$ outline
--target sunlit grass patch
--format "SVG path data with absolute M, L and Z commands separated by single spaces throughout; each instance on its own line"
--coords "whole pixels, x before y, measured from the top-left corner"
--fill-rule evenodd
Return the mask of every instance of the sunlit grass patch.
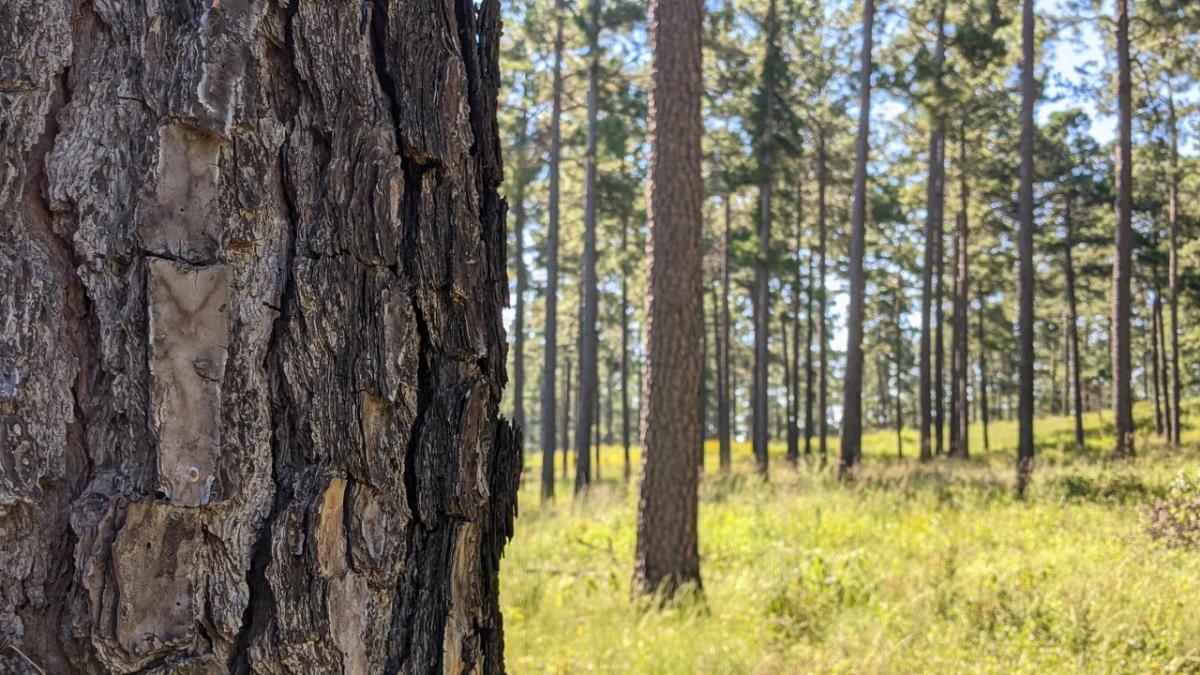
M 539 505 L 537 457 L 531 455 L 521 495 L 521 516 L 501 568 L 501 598 L 506 624 L 507 661 L 512 672 L 714 673 L 1123 672 L 1200 672 L 1200 552 L 1153 539 L 1142 517 L 1145 507 L 1166 495 L 1180 472 L 1200 469 L 1200 437 L 1189 428 L 1183 449 L 1169 449 L 1149 436 L 1139 436 L 1139 457 L 1131 462 L 1110 461 L 1100 415 L 1090 415 L 1087 449 L 1076 451 L 1070 418 L 1038 420 L 1040 456 L 1034 482 L 1024 502 L 1013 496 L 1016 426 L 1006 421 L 991 425 L 991 454 L 974 445 L 972 460 L 915 461 L 916 439 L 906 440 L 906 460 L 896 460 L 893 433 L 876 432 L 865 437 L 865 467 L 852 485 L 842 485 L 815 459 L 794 469 L 783 460 L 783 445 L 772 446 L 771 480 L 765 485 L 756 474 L 748 444 L 735 443 L 733 474 L 716 474 L 716 445 L 710 442 L 701 492 L 700 529 L 704 596 L 662 605 L 630 598 L 637 490 L 622 482 L 621 448 L 602 448 L 601 481 L 581 499 L 573 499 L 570 482 L 560 480 L 556 504 Z M 1069 443 L 1056 440 L 1065 428 Z

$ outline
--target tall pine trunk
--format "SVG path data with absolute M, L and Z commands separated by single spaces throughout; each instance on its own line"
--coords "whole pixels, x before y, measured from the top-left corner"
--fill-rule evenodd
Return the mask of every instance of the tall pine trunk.
M 526 418 L 524 402 L 525 378 L 525 297 L 528 283 L 524 257 L 524 227 L 526 219 L 525 202 L 525 181 L 528 174 L 524 166 L 527 137 L 527 115 L 522 114 L 520 122 L 521 129 L 515 151 L 517 162 L 515 173 L 516 183 L 513 196 L 513 237 L 515 244 L 513 253 L 516 281 L 513 327 L 514 338 L 513 411 L 513 422 L 515 427 L 522 430 L 526 429 Z
M 1173 434 L 1171 441 L 1175 446 L 1181 442 L 1182 395 L 1181 374 L 1179 360 L 1179 324 L 1178 249 L 1179 171 L 1178 126 L 1171 73 L 1168 73 L 1168 117 L 1170 144 L 1170 172 L 1168 188 L 1169 248 L 1168 275 L 1168 288 L 1170 296 L 1170 342 L 1171 386 L 1172 398 L 1175 402 L 1171 426 Z
M 802 178 L 797 180 L 796 195 L 797 204 L 795 248 L 791 257 L 791 263 L 794 267 L 791 285 L 791 345 L 789 383 L 791 394 L 789 401 L 787 439 L 787 457 L 792 466 L 796 465 L 799 455 L 800 355 L 800 306 L 801 278 L 799 257 L 803 241 L 803 186 Z
M 1074 242 L 1074 231 L 1073 212 L 1074 196 L 1073 192 L 1068 192 L 1064 208 L 1065 242 L 1065 283 L 1067 306 L 1067 338 L 1070 351 L 1070 361 L 1071 371 L 1069 377 L 1070 386 L 1073 392 L 1073 406 L 1075 445 L 1081 451 L 1084 447 L 1083 410 L 1079 350 L 1077 307 L 1073 254 Z
M 588 30 L 589 51 L 585 163 L 583 248 L 580 277 L 581 291 L 580 322 L 578 340 L 579 366 L 576 424 L 576 448 L 577 458 L 575 488 L 577 494 L 586 490 L 592 480 L 589 444 L 594 411 L 598 390 L 598 338 L 597 333 L 598 299 L 596 223 L 597 203 L 597 121 L 599 102 L 599 48 L 598 43 L 601 8 L 601 0 L 591 0 Z
M 1168 435 L 1164 424 L 1162 400 L 1161 396 L 1163 392 L 1160 388 L 1160 379 L 1159 330 L 1160 300 L 1157 295 L 1157 289 L 1150 291 L 1151 295 L 1150 346 L 1149 356 L 1151 360 L 1150 369 L 1150 385 L 1146 388 L 1150 390 L 1153 403 L 1155 430 L 1156 435 L 1161 436 Z
M 1033 424 L 1034 410 L 1034 273 L 1033 256 L 1034 234 L 1034 195 L 1033 191 L 1034 171 L 1033 158 L 1034 146 L 1034 110 L 1036 91 L 1034 76 L 1034 0 L 1022 0 L 1022 65 L 1021 88 L 1022 95 L 1020 156 L 1020 220 L 1018 238 L 1019 268 L 1019 399 L 1017 493 L 1023 496 L 1033 468 L 1034 448 Z
M 760 151 L 762 155 L 760 168 L 758 240 L 753 303 L 754 329 L 754 350 L 752 400 L 752 446 L 759 474 L 765 479 L 769 469 L 768 375 L 769 355 L 770 296 L 769 287 L 770 236 L 774 174 L 773 153 L 775 78 L 773 74 L 774 60 L 781 58 L 777 45 L 778 27 L 776 0 L 769 0 L 766 27 L 767 46 L 763 66 L 763 126 Z
M 554 472 L 555 454 L 558 446 L 556 442 L 557 402 L 556 392 L 557 374 L 557 310 L 559 274 L 561 126 L 563 87 L 563 65 L 565 0 L 555 0 L 554 10 L 555 24 L 550 142 L 547 233 L 546 238 L 546 280 L 543 335 L 544 355 L 541 392 L 541 439 L 543 463 L 542 469 L 541 494 L 543 501 L 554 499 Z M 563 459 L 565 473 L 567 460 L 566 414 L 564 414 L 562 441 L 564 450 Z
M 985 338 L 985 324 L 984 320 L 985 314 L 984 295 L 981 289 L 977 291 L 979 306 L 977 320 L 978 362 L 979 378 L 979 412 L 982 431 L 983 448 L 985 453 L 990 451 L 989 424 L 990 413 L 988 399 L 989 379 L 987 365 L 987 354 Z
M 629 271 L 625 266 L 628 259 L 628 220 L 623 217 L 621 233 L 621 250 L 622 260 L 620 290 L 621 340 L 620 369 L 621 405 L 621 434 L 623 453 L 623 478 L 626 483 L 631 477 L 631 438 L 629 400 L 629 320 L 628 281 Z
M 701 77 L 702 0 L 652 0 L 650 34 L 653 53 L 649 99 L 650 151 L 648 177 L 648 272 L 645 344 L 642 479 L 640 484 L 634 586 L 639 592 L 671 594 L 683 584 L 701 584 L 697 538 L 698 447 L 702 447 L 702 435 L 695 413 L 703 363 L 696 349 L 704 334 L 702 315 L 702 272 Z
M 28 85 L 6 91 L 0 160 L 7 172 L 0 184 L 0 274 L 7 319 L 0 323 L 0 343 L 18 350 L 2 364 L 0 402 L 7 434 L 21 428 L 22 468 L 5 472 L 0 614 L 6 648 L 0 655 L 4 672 L 501 672 L 503 639 L 496 584 L 500 553 L 511 531 L 521 459 L 518 435 L 498 416 L 507 354 L 501 311 L 507 300 L 505 212 L 496 121 L 500 3 L 411 1 L 374 3 L 360 19 L 359 3 L 28 3 L 13 11 L 0 50 L 5 77 L 19 71 Z
M 720 321 L 718 348 L 718 416 L 717 425 L 719 448 L 719 466 L 722 472 L 728 472 L 731 467 L 731 381 L 730 338 L 731 326 L 730 303 L 731 223 L 731 202 L 730 195 L 726 194 L 723 199 L 723 212 L 724 226 L 721 259 L 721 305 L 719 317 Z
M 969 246 L 968 211 L 970 196 L 967 174 L 966 126 L 964 118 L 960 125 L 959 161 L 960 211 L 957 223 L 955 241 L 956 269 L 953 336 L 955 365 L 953 422 L 956 444 L 951 450 L 955 455 L 964 458 L 969 457 L 969 402 L 968 398 L 969 352 Z
M 1112 365 L 1115 444 L 1115 457 L 1122 458 L 1135 455 L 1132 409 L 1130 324 L 1132 263 L 1132 126 L 1129 27 L 1129 0 L 1116 0 L 1115 6 L 1117 34 L 1119 124 L 1116 157 L 1117 191 L 1114 245 L 1115 249 L 1112 277 Z
M 806 266 L 806 300 L 805 389 L 804 455 L 807 460 L 811 460 L 812 456 L 814 385 L 813 343 L 814 331 L 814 267 L 815 257 L 810 250 Z
M 940 110 L 934 109 L 932 116 L 932 127 L 929 146 L 929 167 L 926 200 L 926 217 L 924 231 L 924 251 L 922 269 L 922 305 L 919 365 L 920 372 L 919 429 L 920 445 L 919 456 L 922 461 L 928 461 L 933 455 L 931 439 L 933 427 L 931 353 L 932 345 L 931 326 L 933 283 L 933 275 L 935 268 L 935 256 L 939 255 L 944 201 L 945 150 L 945 122 Z M 935 89 L 940 87 L 942 70 L 945 57 L 945 21 L 946 1 L 939 4 L 934 67 Z
M 864 270 L 867 185 L 867 167 L 869 144 L 873 29 L 875 5 L 874 0 L 865 0 L 862 26 L 863 36 L 859 83 L 859 117 L 856 144 L 856 156 L 853 203 L 849 253 L 849 303 L 846 364 L 845 369 L 839 474 L 845 478 L 861 460 L 863 352 L 862 344 L 865 297 L 865 281 Z
M 826 465 L 828 452 L 828 345 L 829 339 L 827 325 L 827 214 L 826 191 L 828 179 L 827 154 L 825 132 L 823 127 L 818 126 L 817 135 L 818 211 L 818 277 L 819 281 L 818 296 L 818 380 L 817 410 L 818 418 L 818 449 L 822 468 Z
M 1172 413 L 1173 407 L 1178 402 L 1173 402 L 1171 398 L 1169 369 L 1165 335 L 1165 327 L 1162 297 L 1162 293 L 1157 266 L 1154 270 L 1155 286 L 1154 292 L 1155 334 L 1156 345 L 1154 351 L 1158 360 L 1159 384 L 1163 402 L 1163 409 L 1164 431 L 1168 441 L 1175 437 L 1175 433 L 1172 427 L 1174 419 Z
M 571 405 L 573 385 L 573 361 L 569 355 L 566 360 L 566 370 L 561 430 L 563 471 L 562 475 L 565 480 L 569 475 L 569 464 L 570 450 L 572 446 L 570 437 L 572 405 Z

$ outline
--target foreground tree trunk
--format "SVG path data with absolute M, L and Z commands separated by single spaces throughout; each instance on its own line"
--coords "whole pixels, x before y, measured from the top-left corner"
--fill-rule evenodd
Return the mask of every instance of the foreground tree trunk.
M 1034 276 L 1033 253 L 1034 227 L 1033 180 L 1034 108 L 1036 92 L 1034 76 L 1034 0 L 1022 0 L 1022 48 L 1023 54 L 1021 84 L 1022 95 L 1020 157 L 1020 223 L 1018 237 L 1019 263 L 1019 398 L 1017 492 L 1023 495 L 1033 468 L 1034 448 L 1033 422 L 1034 410 Z
M 542 447 L 542 470 L 541 493 L 543 501 L 553 500 L 555 483 L 554 464 L 556 450 L 557 410 L 556 384 L 557 380 L 557 320 L 560 202 L 561 123 L 563 88 L 563 76 L 562 72 L 564 45 L 563 27 L 565 10 L 565 0 L 555 0 L 554 10 L 555 26 L 550 138 L 548 213 L 546 244 L 546 277 L 544 330 L 543 331 L 544 353 L 541 392 L 541 420 L 540 439 Z M 564 443 L 564 471 L 566 462 L 566 432 L 561 436 Z
M 863 324 L 865 297 L 865 279 L 864 275 L 867 165 L 869 144 L 873 25 L 875 5 L 874 0 L 866 0 L 864 4 L 862 29 L 863 37 L 859 82 L 860 107 L 856 145 L 856 161 L 852 217 L 849 252 L 849 305 L 846 368 L 844 385 L 839 474 L 845 477 L 861 460 L 862 421 L 861 417 L 863 362 Z
M 697 530 L 698 453 L 702 435 L 695 413 L 702 364 L 696 348 L 702 337 L 702 293 L 701 64 L 702 0 L 652 0 L 650 34 L 653 54 L 649 103 L 650 154 L 648 178 L 648 275 L 642 429 L 642 479 L 640 484 L 634 586 L 639 592 L 672 594 L 681 584 L 700 584 Z
M 8 3 L 0 11 L 11 30 L 0 43 L 1 80 L 21 86 L 7 92 L 0 156 L 7 172 L 0 184 L 0 297 L 8 319 L 0 324 L 1 456 L 22 458 L 1 470 L 0 640 L 18 647 L 0 652 L 0 672 L 91 672 L 492 672 L 504 669 L 496 568 L 511 530 L 520 460 L 517 434 L 498 416 L 506 351 L 501 315 L 507 292 L 504 220 L 496 110 L 500 3 L 456 1 L 449 13 L 437 2 L 402 3 L 317 3 L 129 4 Z
M 1116 0 L 1118 80 L 1119 122 L 1116 157 L 1117 190 L 1115 235 L 1114 239 L 1115 251 L 1112 276 L 1113 282 L 1112 301 L 1112 363 L 1115 446 L 1114 454 L 1120 459 L 1134 454 L 1134 434 L 1132 412 L 1130 326 L 1132 262 L 1132 163 L 1131 148 L 1132 126 L 1129 28 L 1129 0 Z

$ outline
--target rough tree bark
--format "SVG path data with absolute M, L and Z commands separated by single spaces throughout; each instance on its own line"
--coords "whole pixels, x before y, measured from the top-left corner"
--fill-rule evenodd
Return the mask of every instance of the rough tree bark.
M 683 584 L 701 584 L 697 538 L 698 447 L 703 442 L 695 413 L 702 364 L 696 348 L 702 337 L 702 280 L 701 73 L 702 0 L 652 0 L 650 34 L 653 53 L 649 99 L 650 152 L 648 178 L 647 297 L 642 429 L 642 479 L 640 484 L 634 586 L 639 592 L 672 594 Z
M 1132 262 L 1132 125 L 1129 26 L 1129 0 L 1115 0 L 1115 17 L 1117 40 L 1119 121 L 1116 157 L 1117 198 L 1116 203 L 1115 252 L 1112 273 L 1112 340 L 1111 345 L 1115 443 L 1114 455 L 1119 458 L 1135 455 L 1132 411 L 1130 325 Z
M 1022 0 L 1022 43 L 1020 173 L 1020 223 L 1018 237 L 1019 265 L 1019 402 L 1017 482 L 1017 493 L 1023 495 L 1032 472 L 1034 455 L 1033 419 L 1034 415 L 1034 266 L 1033 262 L 1034 222 L 1033 184 L 1034 180 L 1034 110 L 1036 91 L 1034 76 L 1034 0 Z
M 556 382 L 557 378 L 557 320 L 560 202 L 561 122 L 563 87 L 562 69 L 564 46 L 563 28 L 566 0 L 554 0 L 555 27 L 550 137 L 548 213 L 546 244 L 546 280 L 543 340 L 543 366 L 541 390 L 541 421 L 542 469 L 541 494 L 543 501 L 553 499 L 555 488 L 554 463 L 556 450 L 557 412 Z M 566 462 L 566 432 L 561 436 L 564 443 L 564 469 Z
M 865 279 L 864 272 L 867 184 L 867 167 L 869 143 L 873 29 L 875 5 L 874 0 L 865 0 L 864 4 L 862 28 L 863 33 L 859 85 L 860 108 L 856 144 L 856 157 L 852 216 L 849 251 L 849 304 L 847 334 L 847 349 L 844 386 L 839 475 L 846 477 L 861 460 L 863 349 L 862 345 L 865 296 Z
M 217 3 L 8 2 L 0 6 L 0 74 L 6 106 L 0 128 L 0 380 L 0 643 L 18 647 L 0 652 L 0 672 L 28 672 L 25 657 L 45 672 L 490 672 L 504 669 L 496 567 L 511 530 L 520 460 L 518 435 L 498 416 L 506 351 L 501 312 L 507 293 L 504 218 L 496 111 L 500 8 L 498 2 L 346 3 L 227 0 Z
M 929 147 L 929 162 L 924 233 L 924 250 L 922 270 L 922 305 L 919 365 L 920 390 L 919 413 L 920 435 L 919 457 L 921 461 L 929 461 L 933 455 L 931 442 L 932 438 L 933 414 L 931 408 L 932 395 L 931 352 L 931 323 L 934 261 L 939 249 L 936 245 L 942 226 L 944 195 L 945 155 L 945 121 L 939 107 L 935 103 Z M 946 2 L 941 2 L 939 6 L 934 66 L 935 92 L 940 85 L 946 47 L 945 32 L 945 20 Z

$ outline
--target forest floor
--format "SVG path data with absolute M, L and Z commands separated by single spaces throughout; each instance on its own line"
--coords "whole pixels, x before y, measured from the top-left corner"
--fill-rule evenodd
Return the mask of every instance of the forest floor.
M 716 444 L 708 443 L 700 510 L 703 595 L 665 604 L 630 599 L 630 583 L 636 532 L 636 488 L 623 484 L 621 448 L 603 447 L 602 479 L 583 500 L 572 500 L 570 483 L 560 480 L 556 505 L 539 505 L 540 457 L 528 454 L 514 541 L 507 546 L 501 570 L 501 602 L 505 623 L 506 661 L 511 672 L 698 673 L 1200 672 L 1200 549 L 1166 543 L 1148 534 L 1148 506 L 1169 494 L 1180 473 L 1200 477 L 1200 428 L 1185 429 L 1183 449 L 1170 449 L 1154 437 L 1149 408 L 1138 409 L 1138 458 L 1124 463 L 1109 460 L 1112 413 L 1086 416 L 1087 450 L 1075 451 L 1070 418 L 1042 418 L 1036 424 L 1039 459 L 1026 501 L 1014 498 L 1016 423 L 991 424 L 991 453 L 982 453 L 981 429 L 973 429 L 971 460 L 915 461 L 916 432 L 905 430 L 905 460 L 896 459 L 894 432 L 876 432 L 865 437 L 865 466 L 855 486 L 839 486 L 828 468 L 787 466 L 782 447 L 772 447 L 771 481 L 765 485 L 755 478 L 749 445 L 735 443 L 732 475 L 716 476 Z M 1200 400 L 1186 410 L 1185 421 L 1200 416 Z

